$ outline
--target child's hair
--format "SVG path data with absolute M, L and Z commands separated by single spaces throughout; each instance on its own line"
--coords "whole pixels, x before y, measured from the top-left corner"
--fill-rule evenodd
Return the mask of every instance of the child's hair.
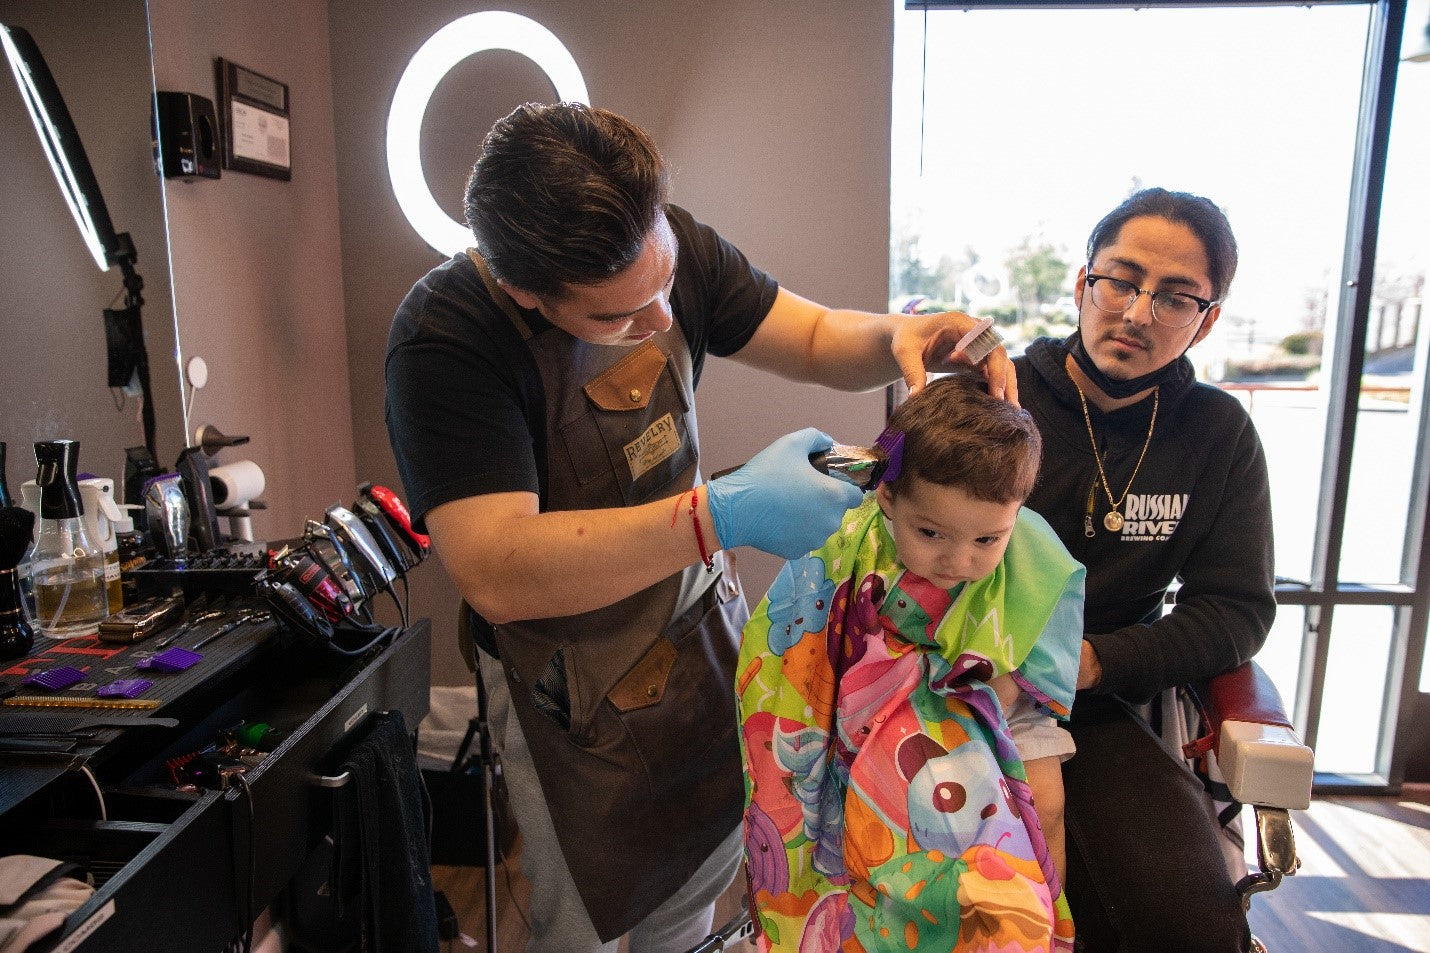
M 903 433 L 902 466 L 887 486 L 895 497 L 909 488 L 911 479 L 921 479 L 937 485 L 957 487 L 979 500 L 998 503 L 1022 502 L 1031 494 L 1038 475 L 1042 439 L 1030 413 L 1003 400 L 988 395 L 983 378 L 962 371 L 933 381 L 894 410 L 885 433 Z

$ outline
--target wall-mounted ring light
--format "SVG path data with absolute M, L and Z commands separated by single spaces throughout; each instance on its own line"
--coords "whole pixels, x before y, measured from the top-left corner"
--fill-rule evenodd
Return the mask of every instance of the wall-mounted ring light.
M 387 122 L 387 161 L 394 194 L 404 214 L 421 238 L 438 251 L 451 256 L 472 245 L 473 237 L 467 226 L 452 219 L 434 200 L 421 165 L 420 146 L 421 129 L 430 98 L 441 80 L 463 59 L 486 50 L 505 50 L 524 55 L 542 69 L 554 85 L 559 101 L 589 103 L 588 92 L 577 63 L 559 39 L 549 29 L 522 15 L 499 11 L 485 11 L 461 17 L 436 32 L 415 53 L 398 83 Z

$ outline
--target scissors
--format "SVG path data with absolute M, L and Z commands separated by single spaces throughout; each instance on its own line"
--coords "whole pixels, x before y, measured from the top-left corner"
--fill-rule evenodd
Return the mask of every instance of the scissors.
M 162 649 L 172 644 L 180 637 L 185 634 L 198 624 L 226 615 L 226 610 L 218 607 L 201 612 L 185 621 L 176 627 L 174 631 L 155 644 L 154 649 Z
M 244 625 L 261 623 L 269 620 L 273 617 L 268 609 L 245 609 L 240 611 L 237 618 L 221 626 L 216 630 L 192 646 L 192 650 L 196 651 L 226 634 Z

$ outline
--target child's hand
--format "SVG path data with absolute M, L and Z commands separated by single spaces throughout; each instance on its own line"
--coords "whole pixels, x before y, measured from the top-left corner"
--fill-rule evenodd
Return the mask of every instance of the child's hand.
M 1017 700 L 1021 690 L 1010 673 L 1006 673 L 993 679 L 989 683 L 997 695 L 1005 715 L 1010 711 Z

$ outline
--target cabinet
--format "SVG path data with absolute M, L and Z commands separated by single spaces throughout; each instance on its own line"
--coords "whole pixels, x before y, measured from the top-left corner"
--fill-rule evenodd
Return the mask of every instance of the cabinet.
M 66 920 L 57 950 L 93 952 L 149 949 L 216 951 L 242 930 L 243 910 L 259 911 L 272 902 L 330 828 L 332 790 L 321 780 L 337 773 L 345 745 L 360 734 L 366 719 L 377 711 L 399 710 L 413 732 L 428 708 L 430 625 L 425 619 L 396 634 L 388 643 L 357 658 L 285 645 L 272 622 L 224 640 L 217 651 L 168 686 L 161 705 L 150 712 L 0 707 L 0 853 L 28 853 L 80 862 L 95 875 L 97 891 Z M 181 790 L 173 783 L 169 765 L 210 744 L 225 729 L 243 721 L 263 721 L 289 732 L 280 745 L 242 775 L 247 784 L 217 789 Z M 51 728 L 81 733 L 83 742 L 67 753 L 5 749 L 4 739 L 36 738 Z M 119 653 L 95 664 L 132 674 L 132 658 Z M 0 674 L 13 687 L 23 664 Z M 125 651 L 144 652 L 143 642 Z

